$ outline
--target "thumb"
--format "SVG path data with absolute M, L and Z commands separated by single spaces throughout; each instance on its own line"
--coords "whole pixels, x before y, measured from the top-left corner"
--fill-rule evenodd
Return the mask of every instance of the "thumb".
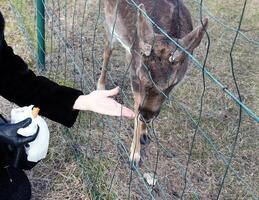
M 103 91 L 103 94 L 108 97 L 114 96 L 118 95 L 119 91 L 119 87 L 116 87 L 116 88 L 109 90 L 107 90 Z
M 16 128 L 24 128 L 30 125 L 32 121 L 32 119 L 30 118 L 28 118 L 16 124 Z

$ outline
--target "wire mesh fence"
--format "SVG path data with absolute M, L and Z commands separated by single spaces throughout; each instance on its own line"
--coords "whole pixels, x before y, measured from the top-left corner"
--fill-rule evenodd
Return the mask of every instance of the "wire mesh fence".
M 258 33 L 259 25 L 255 20 L 259 13 L 254 7 L 259 4 L 259 1 L 212 1 L 194 0 L 184 2 L 190 11 L 195 25 L 201 24 L 203 16 L 209 16 L 209 27 L 201 44 L 193 56 L 179 44 L 178 40 L 169 35 L 166 30 L 159 26 L 153 16 L 146 16 L 149 21 L 165 36 L 180 49 L 188 54 L 191 62 L 184 81 L 167 96 L 159 117 L 147 125 L 152 143 L 142 148 L 142 165 L 132 170 L 129 162 L 130 158 L 130 147 L 133 136 L 133 122 L 123 119 L 115 119 L 91 113 L 81 113 L 77 123 L 73 129 L 62 128 L 63 137 L 73 154 L 78 166 L 82 169 L 84 182 L 90 192 L 91 198 L 96 199 L 258 199 L 258 136 L 259 90 L 258 79 L 259 71 L 257 65 L 258 61 L 259 37 Z M 85 94 L 95 90 L 102 63 L 102 57 L 105 39 L 104 22 L 103 1 L 79 0 L 70 1 L 66 0 L 60 1 L 49 0 L 43 3 L 45 14 L 45 21 L 46 69 L 38 72 L 61 84 L 81 89 Z M 36 63 L 38 58 L 36 17 L 37 11 L 36 1 L 27 0 L 23 1 L 9 0 L 10 7 L 16 17 L 18 24 L 26 39 L 32 56 Z M 117 100 L 133 108 L 133 100 L 130 88 L 129 65 L 124 63 L 124 55 L 122 47 L 116 46 L 109 65 L 107 88 L 111 88 L 118 84 L 122 90 Z M 127 0 L 118 0 L 117 4 L 124 1 L 138 12 L 143 12 L 138 5 L 142 1 Z M 146 175 L 150 175 L 154 183 L 148 183 Z M 156 9 L 156 1 L 150 1 L 154 3 L 153 9 Z M 179 1 L 175 0 L 173 4 L 178 5 Z M 111 36 L 117 38 L 116 33 Z

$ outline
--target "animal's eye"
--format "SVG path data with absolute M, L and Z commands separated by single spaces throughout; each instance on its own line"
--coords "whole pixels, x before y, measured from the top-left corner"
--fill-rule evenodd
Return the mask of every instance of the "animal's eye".
M 161 49 L 161 52 L 160 50 L 161 55 L 165 53 L 165 49 Z

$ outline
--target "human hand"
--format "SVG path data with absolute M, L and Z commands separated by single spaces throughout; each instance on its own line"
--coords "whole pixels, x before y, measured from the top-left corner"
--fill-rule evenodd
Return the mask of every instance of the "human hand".
M 75 103 L 73 108 L 79 110 L 88 111 L 86 110 L 106 115 L 115 116 L 122 116 L 130 118 L 134 118 L 135 116 L 134 112 L 128 108 L 122 105 L 111 98 L 111 97 L 116 96 L 119 92 L 119 87 L 117 87 L 111 90 L 98 90 L 94 91 L 87 95 L 83 95 L 79 96 Z
M 21 136 L 17 134 L 17 131 L 22 128 L 24 128 L 30 125 L 32 121 L 30 118 L 28 118 L 16 124 L 7 124 L 9 123 L 1 124 L 0 127 L 0 141 L 10 144 L 16 147 L 19 147 L 31 142 L 36 139 L 39 129 L 39 127 L 36 131 L 32 136 L 26 137 Z

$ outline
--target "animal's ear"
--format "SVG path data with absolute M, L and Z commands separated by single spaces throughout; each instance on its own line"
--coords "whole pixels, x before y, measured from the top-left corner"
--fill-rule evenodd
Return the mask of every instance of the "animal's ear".
M 207 17 L 203 19 L 203 25 L 200 25 L 197 27 L 183 38 L 179 41 L 182 46 L 190 52 L 194 52 L 193 51 L 200 43 L 203 37 L 208 26 L 208 19 Z
M 139 40 L 140 44 L 139 42 L 141 53 L 142 53 L 147 56 L 149 56 L 151 53 L 153 40 L 154 38 L 154 32 L 152 24 L 147 18 L 144 13 L 146 13 L 145 6 L 142 4 L 139 5 L 140 10 L 138 10 L 137 27 L 137 32 Z

